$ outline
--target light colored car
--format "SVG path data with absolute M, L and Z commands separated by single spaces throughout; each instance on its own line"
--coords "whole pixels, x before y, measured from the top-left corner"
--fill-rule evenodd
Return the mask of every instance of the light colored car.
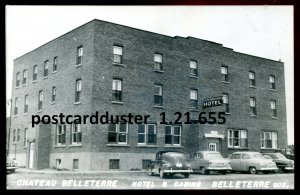
M 210 172 L 211 171 L 215 171 L 223 173 L 221 174 L 226 174 L 227 172 L 228 171 L 232 169 L 230 163 L 231 162 L 227 159 L 224 159 L 222 155 L 218 152 L 214 151 L 198 151 L 194 153 L 191 158 L 190 161 L 193 171 L 199 171 L 203 174 L 209 174 Z
M 273 160 L 273 162 L 275 162 L 279 170 L 282 172 L 294 171 L 294 161 L 286 158 L 283 154 L 279 153 L 263 153 L 263 154 L 265 158 Z
M 258 171 L 262 171 L 263 173 L 274 172 L 278 169 L 276 165 L 272 160 L 268 159 L 265 158 L 261 153 L 257 152 L 236 152 L 231 155 L 229 159 L 231 163 L 232 171 L 239 171 L 248 172 L 252 174 L 256 174 Z
M 7 158 L 6 161 L 6 165 L 7 173 L 14 173 L 17 168 L 17 164 L 18 164 L 16 160 L 11 158 Z

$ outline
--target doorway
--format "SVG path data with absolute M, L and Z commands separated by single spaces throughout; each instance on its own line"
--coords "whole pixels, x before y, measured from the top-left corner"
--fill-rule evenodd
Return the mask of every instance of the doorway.
M 33 168 L 34 164 L 34 147 L 35 145 L 32 141 L 29 145 L 29 168 Z

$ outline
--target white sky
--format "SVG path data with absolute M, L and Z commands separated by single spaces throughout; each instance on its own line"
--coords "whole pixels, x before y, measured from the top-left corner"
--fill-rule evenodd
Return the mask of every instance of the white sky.
M 294 144 L 294 69 L 293 26 L 293 6 L 6 6 L 6 83 L 7 81 L 6 93 L 7 101 L 11 96 L 13 65 L 13 60 L 18 57 L 71 30 L 93 19 L 98 19 L 154 32 L 171 36 L 180 36 L 184 37 L 191 36 L 198 38 L 220 43 L 239 52 L 276 60 L 281 59 L 285 64 L 285 75 L 287 110 L 288 144 Z

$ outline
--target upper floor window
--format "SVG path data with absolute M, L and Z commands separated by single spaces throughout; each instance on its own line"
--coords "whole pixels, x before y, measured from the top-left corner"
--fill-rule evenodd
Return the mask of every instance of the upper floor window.
M 198 95 L 197 90 L 190 90 L 190 108 L 193 109 L 197 109 L 198 107 Z
M 256 99 L 254 97 L 250 97 L 250 114 L 253 115 L 257 115 L 256 103 Z
M 49 62 L 48 60 L 44 62 L 44 75 L 42 76 L 47 77 L 48 76 Z
M 80 102 L 80 97 L 82 85 L 82 81 L 83 80 L 79 79 L 77 81 L 76 79 L 76 84 L 75 99 L 75 103 L 78 102 Z M 56 94 L 56 89 L 55 92 Z
M 19 71 L 16 75 L 16 86 L 17 88 L 20 84 L 20 73 Z
M 190 61 L 190 75 L 193 76 L 197 76 L 198 74 L 198 66 L 196 61 Z
M 181 126 L 176 126 L 166 125 L 165 128 L 165 144 L 176 145 L 181 145 Z
M 113 79 L 112 88 L 113 92 L 112 95 L 112 99 L 113 101 L 122 102 L 122 80 L 120 79 Z
M 154 54 L 154 62 L 155 62 L 154 66 L 154 70 L 162 71 L 163 69 L 163 65 L 162 60 L 163 56 L 160 54 Z
M 43 100 L 43 91 L 41 91 L 43 90 L 39 91 L 38 105 L 38 110 L 42 110 Z
M 228 113 L 229 113 L 229 98 L 228 94 L 223 94 L 222 98 L 223 96 L 223 103 L 225 106 L 225 112 Z
M 33 68 L 33 81 L 36 81 L 37 79 L 38 70 L 38 66 L 36 64 Z
M 228 67 L 224 66 L 221 66 L 221 69 L 222 81 L 226 81 L 227 83 L 228 79 Z
M 77 48 L 77 55 L 76 64 L 79 65 L 82 63 L 83 49 L 83 47 L 81 46 Z
M 14 128 L 12 136 L 13 138 L 13 143 L 17 142 L 16 141 L 16 130 Z
M 65 125 L 59 124 L 57 124 L 56 127 L 56 145 L 64 145 L 66 142 L 66 125 L 64 124 Z
M 276 105 L 276 101 L 272 100 L 271 101 L 271 108 L 273 117 L 277 117 L 277 110 Z
M 58 62 L 58 58 L 56 57 L 54 57 L 53 60 L 53 73 L 57 71 Z
M 72 135 L 71 136 L 72 140 L 72 144 L 80 144 L 82 141 L 82 137 L 81 124 L 75 124 L 75 122 L 72 126 L 72 130 L 71 131 Z
M 25 85 L 27 80 L 27 70 L 24 70 L 23 73 L 23 77 L 22 84 Z
M 250 86 L 256 86 L 255 77 L 255 73 L 253 72 L 249 72 L 249 76 Z
M 55 102 L 56 98 L 56 87 L 54 87 L 56 86 L 52 87 L 52 96 L 51 101 L 54 102 Z
M 248 147 L 247 130 L 237 130 L 229 129 L 228 132 L 228 147 L 241 147 L 243 148 Z
M 119 123 L 119 124 L 110 123 L 108 126 L 108 142 L 111 143 L 122 144 L 126 144 L 127 142 L 128 124 L 123 124 Z
M 27 95 L 25 95 L 24 104 L 24 113 L 28 113 L 28 106 L 29 96 Z
M 275 76 L 271 75 L 270 74 L 269 81 L 271 85 L 270 88 L 272 89 L 276 89 L 275 80 Z
M 17 115 L 18 113 L 18 98 L 15 98 L 15 102 L 14 111 L 14 115 Z
M 262 133 L 261 131 L 261 148 L 272 148 L 276 149 L 277 147 L 277 137 L 278 133 L 276 132 L 267 131 L 263 131 Z
M 20 129 L 17 129 L 17 135 L 16 142 L 19 142 L 20 140 Z
M 163 87 L 160 85 L 154 85 L 154 105 L 157 106 L 162 106 L 163 102 L 163 95 L 162 97 L 163 93 L 162 95 L 163 91 Z
M 119 46 L 113 46 L 113 62 L 115 63 L 122 64 L 122 63 L 123 47 Z
M 155 145 L 156 143 L 156 125 L 154 124 L 142 124 L 138 126 L 138 144 L 142 144 Z

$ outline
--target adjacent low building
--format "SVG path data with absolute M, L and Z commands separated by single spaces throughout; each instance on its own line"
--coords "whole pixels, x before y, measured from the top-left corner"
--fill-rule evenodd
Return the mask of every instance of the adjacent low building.
M 246 150 L 257 151 L 275 151 L 285 147 L 287 143 L 286 110 L 284 75 L 284 63 L 240 53 L 216 43 L 192 37 L 172 37 L 98 20 L 93 20 L 14 60 L 11 128 L 9 146 L 9 156 L 16 157 L 19 165 L 37 169 L 58 167 L 70 170 L 130 170 L 145 169 L 158 150 L 178 150 L 189 154 L 199 150 L 216 150 L 227 156 L 236 151 Z M 41 124 L 32 128 L 31 119 L 32 115 L 77 115 L 92 115 L 98 111 L 101 115 L 108 111 L 111 115 L 151 115 L 147 124 Z M 181 121 L 185 121 L 188 113 L 191 121 L 197 120 L 202 111 L 209 120 L 209 112 L 217 112 L 211 116 L 218 117 L 218 112 L 225 112 L 225 124 L 173 124 L 178 117 L 177 111 L 182 113 Z M 223 104 L 203 107 L 204 100 L 221 97 Z M 161 124 L 163 111 L 167 124 Z

